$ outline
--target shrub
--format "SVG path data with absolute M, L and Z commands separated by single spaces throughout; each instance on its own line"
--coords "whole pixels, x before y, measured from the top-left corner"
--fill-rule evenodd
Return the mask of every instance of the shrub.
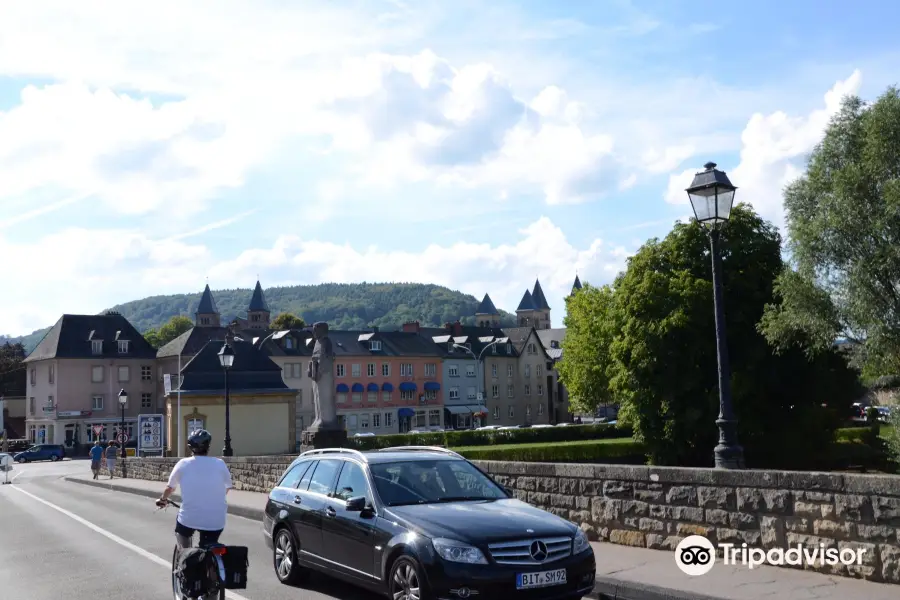
M 632 432 L 630 428 L 606 424 L 562 427 L 530 428 L 497 431 L 487 430 L 468 430 L 415 434 L 400 434 L 355 438 L 350 438 L 348 446 L 361 450 L 368 450 L 396 446 L 416 445 L 458 447 L 505 444 L 543 443 L 620 438 L 631 438 Z
M 562 462 L 640 464 L 645 464 L 645 451 L 643 445 L 628 439 L 567 444 L 515 445 L 457 449 L 459 453 L 469 460 L 481 460 L 523 462 Z
M 862 426 L 837 429 L 835 432 L 835 442 L 853 442 L 865 444 L 871 446 L 875 446 L 878 442 L 880 426 Z

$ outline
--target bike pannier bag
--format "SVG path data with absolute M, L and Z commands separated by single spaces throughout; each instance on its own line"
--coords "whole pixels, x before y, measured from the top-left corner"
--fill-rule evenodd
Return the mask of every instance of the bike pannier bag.
M 245 589 L 247 584 L 247 576 L 249 563 L 248 548 L 241 546 L 227 546 L 225 554 L 220 557 L 224 568 L 225 574 L 223 585 L 226 589 Z
M 201 548 L 186 548 L 179 551 L 176 565 L 175 574 L 182 596 L 188 598 L 198 598 L 211 592 L 214 581 L 213 576 L 215 567 L 212 555 L 208 550 Z

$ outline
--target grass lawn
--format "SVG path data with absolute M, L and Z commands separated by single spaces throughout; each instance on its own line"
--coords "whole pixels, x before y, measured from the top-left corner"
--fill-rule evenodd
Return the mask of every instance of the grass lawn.
M 486 450 L 496 451 L 510 449 L 518 449 L 543 448 L 548 446 L 567 447 L 577 447 L 581 446 L 586 447 L 594 446 L 598 444 L 611 444 L 631 442 L 633 438 L 612 438 L 558 442 L 546 442 L 511 444 L 504 444 L 472 446 L 450 447 L 453 451 L 460 452 Z
M 890 426 L 882 425 L 880 429 L 880 437 L 885 438 L 883 439 L 888 439 L 892 432 L 893 428 L 894 427 Z

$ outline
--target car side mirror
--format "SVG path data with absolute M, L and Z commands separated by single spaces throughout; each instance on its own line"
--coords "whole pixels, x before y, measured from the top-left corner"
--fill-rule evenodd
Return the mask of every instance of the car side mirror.
M 362 496 L 358 497 L 354 497 L 347 500 L 345 506 L 347 511 L 354 512 L 361 512 L 365 509 L 367 505 L 366 498 Z

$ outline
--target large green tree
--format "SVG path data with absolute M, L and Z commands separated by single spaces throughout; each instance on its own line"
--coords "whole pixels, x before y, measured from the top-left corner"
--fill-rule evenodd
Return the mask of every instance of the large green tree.
M 270 326 L 271 329 L 282 331 L 293 329 L 303 329 L 306 325 L 304 319 L 292 313 L 285 312 L 280 314 L 273 319 Z
M 25 366 L 23 361 L 26 357 L 26 353 L 23 345 L 19 343 L 13 344 L 6 342 L 0 346 L 0 395 L 7 393 L 24 393 L 25 383 Z
M 579 291 L 570 302 L 574 309 L 568 323 L 575 335 L 567 332 L 561 369 L 565 383 L 574 382 L 579 402 L 602 401 L 607 395 L 621 403 L 620 421 L 633 427 L 636 438 L 648 447 L 650 461 L 656 464 L 711 465 L 717 437 L 715 421 L 718 414 L 717 358 L 709 244 L 706 232 L 694 221 L 677 225 L 665 239 L 648 241 L 630 260 L 626 271 L 609 288 L 582 296 Z M 783 268 L 778 231 L 745 205 L 737 205 L 721 237 L 726 328 L 731 362 L 734 406 L 739 422 L 739 436 L 750 466 L 807 466 L 807 460 L 831 441 L 837 421 L 821 404 L 840 408 L 848 406 L 860 389 L 857 375 L 836 350 L 811 359 L 795 348 L 777 355 L 756 328 L 767 304 L 773 302 L 774 282 Z
M 151 328 L 143 334 L 145 338 L 153 347 L 158 349 L 167 344 L 185 332 L 191 329 L 194 325 L 193 321 L 187 316 L 174 316 L 166 323 L 158 329 Z
M 900 374 L 900 93 L 892 86 L 874 104 L 866 105 L 859 97 L 847 97 L 827 128 L 824 137 L 809 157 L 806 173 L 784 189 L 789 248 L 793 265 L 780 276 L 776 289 L 778 302 L 768 307 L 760 328 L 778 348 L 804 347 L 812 354 L 831 348 L 838 337 L 848 340 L 868 375 Z

